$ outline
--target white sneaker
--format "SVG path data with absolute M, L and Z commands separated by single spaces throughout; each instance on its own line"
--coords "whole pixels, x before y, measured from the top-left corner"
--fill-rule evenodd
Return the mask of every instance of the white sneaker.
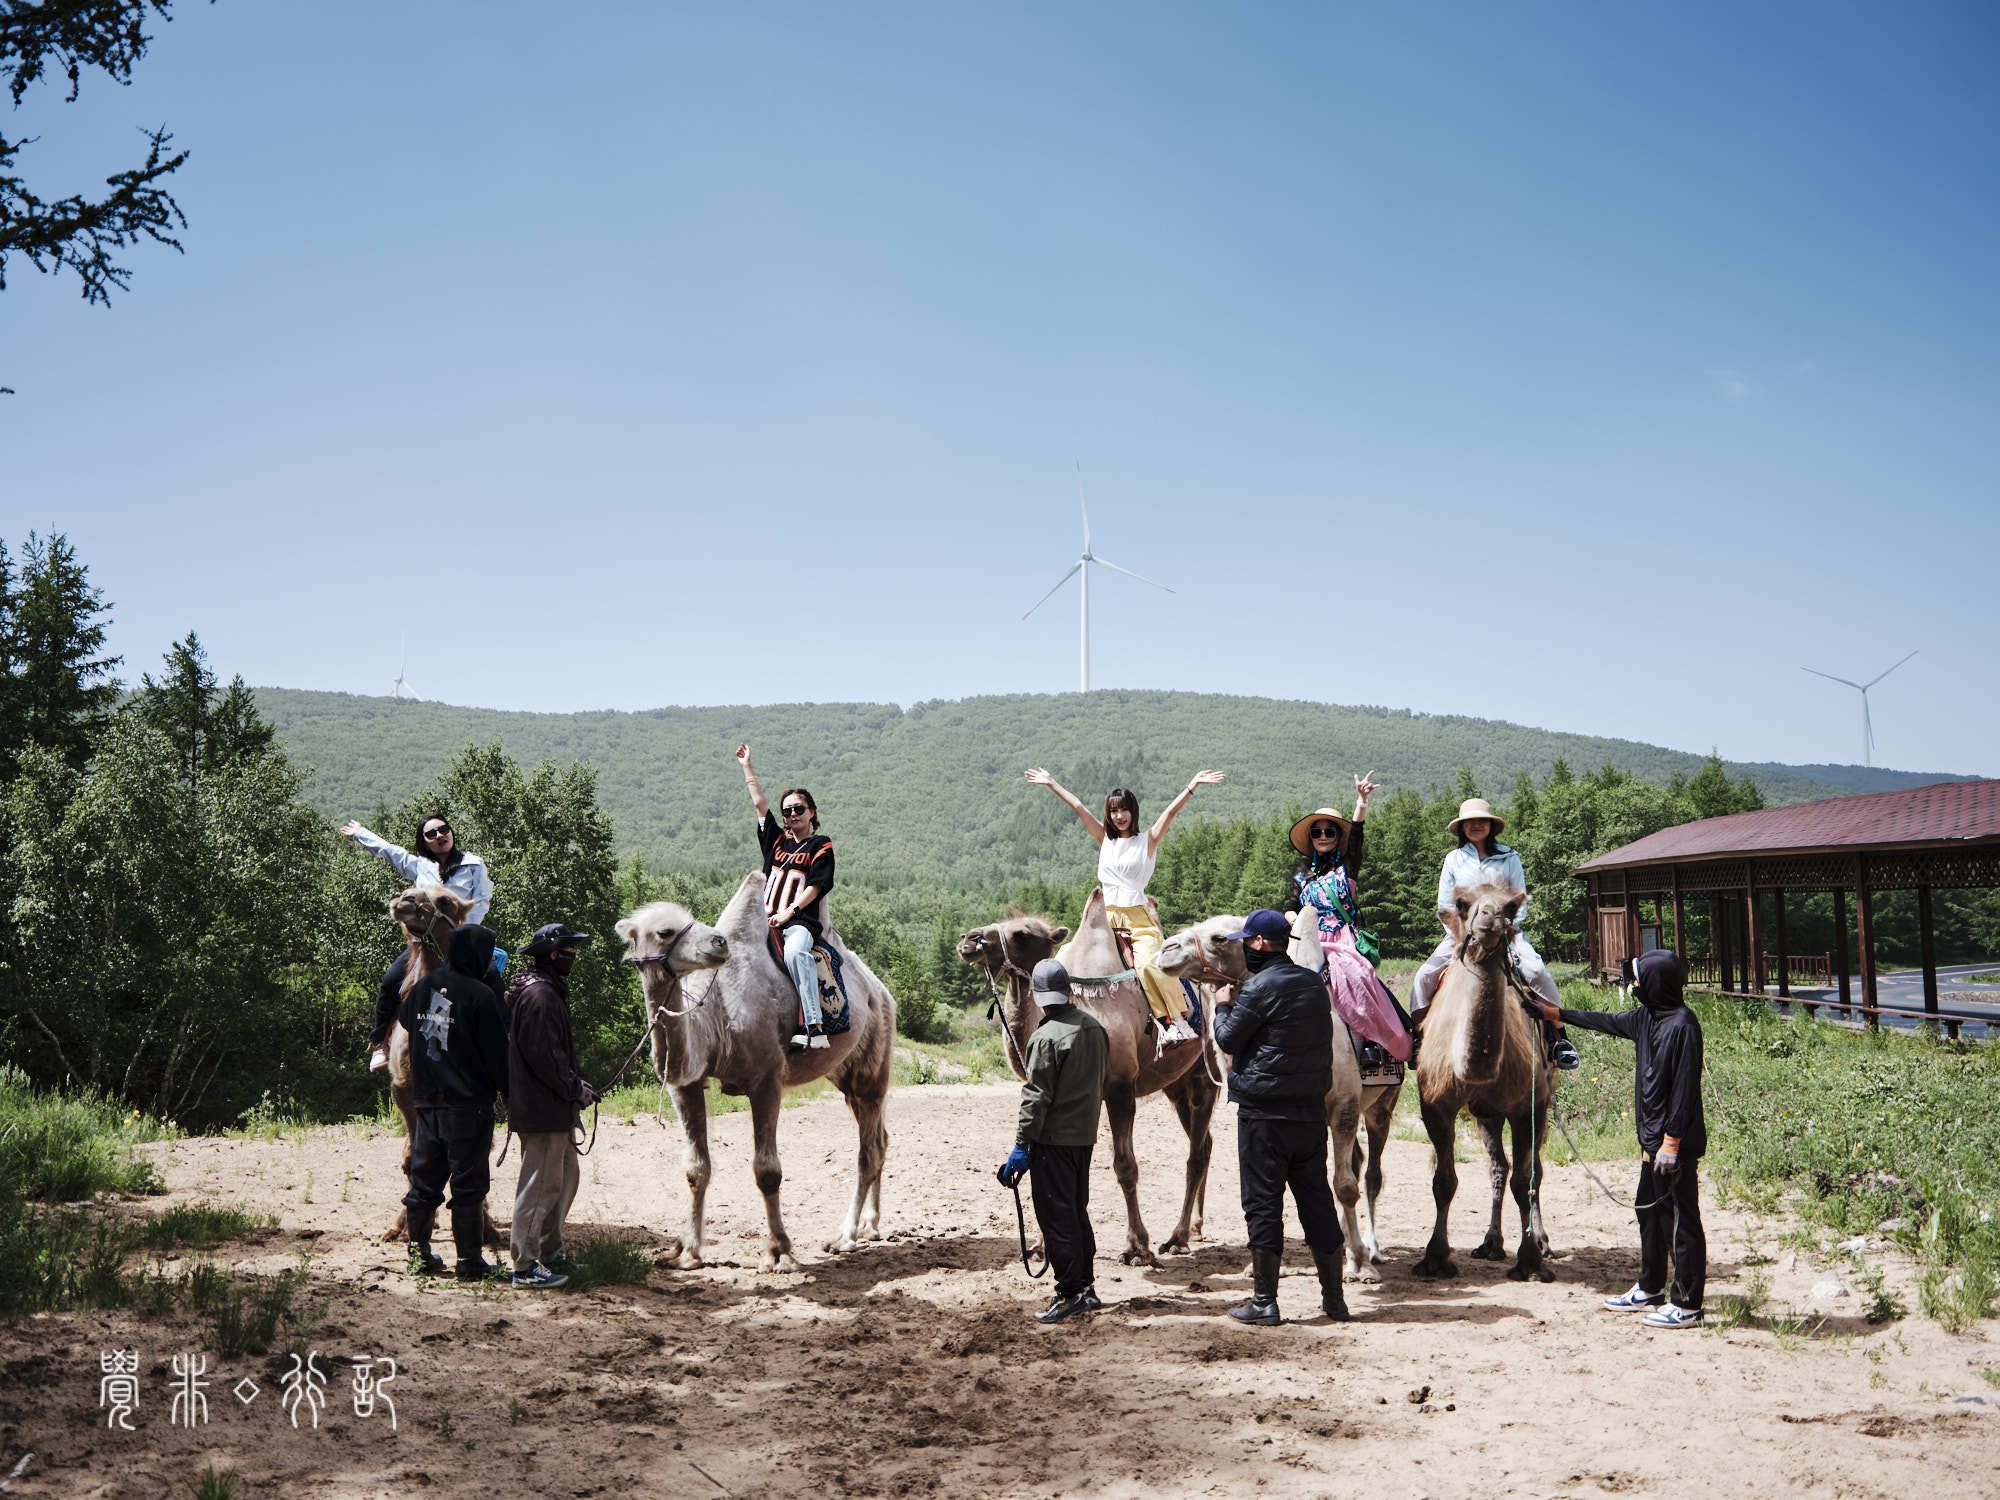
M 809 1044 L 809 1036 L 803 1029 L 792 1034 L 789 1045 L 792 1050 L 805 1050 Z
M 1670 1305 L 1647 1315 L 1643 1321 L 1644 1326 L 1665 1329 L 1679 1329 L 1691 1327 L 1702 1323 L 1704 1314 L 1702 1309 L 1691 1309 Z
M 1663 1307 L 1667 1300 L 1665 1291 L 1652 1294 L 1645 1293 L 1640 1285 L 1636 1284 L 1627 1292 L 1617 1297 L 1604 1299 L 1602 1306 L 1609 1311 L 1648 1311 Z
M 369 1071 L 375 1071 L 385 1068 L 388 1064 L 388 1055 L 385 1046 L 377 1046 L 371 1053 L 369 1063 Z
M 815 1050 L 822 1050 L 830 1047 L 830 1040 L 819 1026 L 813 1026 L 809 1032 L 808 1048 Z
M 1167 1041 L 1174 1043 L 1198 1040 L 1197 1033 L 1182 1019 L 1177 1019 L 1172 1023 L 1167 1035 Z

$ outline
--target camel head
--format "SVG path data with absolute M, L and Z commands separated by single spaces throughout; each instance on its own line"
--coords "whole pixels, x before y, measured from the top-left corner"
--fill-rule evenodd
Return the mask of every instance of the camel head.
M 411 887 L 399 893 L 388 902 L 390 916 L 398 922 L 413 941 L 420 942 L 427 936 L 442 940 L 446 933 L 464 922 L 472 909 L 473 902 L 451 891 L 436 887 Z
M 1511 942 L 1514 922 L 1526 901 L 1525 893 L 1503 879 L 1497 878 L 1456 889 L 1455 909 L 1443 913 L 1443 919 L 1451 935 L 1455 952 L 1461 961 L 1476 968 L 1504 957 Z
M 1171 977 L 1199 982 L 1241 984 L 1248 981 L 1249 972 L 1244 961 L 1242 943 L 1230 939 L 1229 935 L 1242 929 L 1242 918 L 1226 914 L 1213 917 L 1166 938 L 1156 965 Z
M 963 961 L 984 971 L 994 982 L 1003 982 L 1008 972 L 1029 976 L 1037 963 L 1053 955 L 1057 947 L 1069 937 L 1068 927 L 1052 925 L 1043 918 L 1016 912 L 1000 922 L 967 931 L 959 938 L 958 953 Z
M 626 944 L 625 960 L 638 966 L 649 980 L 655 972 L 676 979 L 692 973 L 721 967 L 729 957 L 729 941 L 716 929 L 695 919 L 685 908 L 673 902 L 661 901 L 642 906 L 615 924 L 616 935 Z

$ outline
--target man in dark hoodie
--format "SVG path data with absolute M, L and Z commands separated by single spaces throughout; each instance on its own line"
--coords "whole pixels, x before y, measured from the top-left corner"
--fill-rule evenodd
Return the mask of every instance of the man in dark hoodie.
M 417 1122 L 408 1167 L 409 1188 L 405 1196 L 410 1237 L 424 1271 L 441 1274 L 444 1262 L 429 1247 L 439 1207 L 448 1181 L 451 1191 L 451 1221 L 459 1280 L 480 1280 L 496 1268 L 485 1261 L 482 1250 L 483 1208 L 490 1185 L 489 1163 L 496 1097 L 506 1094 L 508 1042 L 499 999 L 481 978 L 492 963 L 495 936 L 483 926 L 468 923 L 453 930 L 446 941 L 446 963 L 413 988 L 404 1001 L 400 1019 L 411 1036 L 412 1090 Z
M 1214 1041 L 1231 1059 L 1227 1093 L 1237 1107 L 1241 1199 L 1248 1229 L 1254 1291 L 1250 1301 L 1229 1311 L 1232 1318 L 1260 1326 L 1280 1323 L 1277 1294 L 1283 1247 L 1283 1197 L 1288 1186 L 1318 1273 L 1324 1313 L 1336 1322 L 1350 1319 L 1343 1295 L 1341 1255 L 1344 1237 L 1328 1176 L 1326 1097 L 1332 1086 L 1332 1015 L 1326 986 L 1318 975 L 1288 959 L 1291 924 L 1280 912 L 1259 909 L 1230 940 L 1241 940 L 1251 977 L 1233 1000 L 1215 1005 Z
M 550 1268 L 561 1247 L 563 1226 L 580 1182 L 580 1158 L 575 1133 L 580 1111 L 597 1097 L 582 1077 L 575 1048 L 566 981 L 580 945 L 593 935 L 553 922 L 538 928 L 525 949 L 532 968 L 510 988 L 511 1024 L 508 1056 L 510 1129 L 521 1138 L 521 1159 L 512 1224 L 513 1286 L 553 1290 L 568 1279 Z
M 1604 1301 L 1608 1311 L 1648 1310 L 1645 1325 L 1676 1330 L 1702 1322 L 1707 1248 L 1699 1208 L 1697 1168 L 1707 1143 L 1700 1087 L 1704 1047 L 1699 1019 L 1684 1005 L 1685 965 L 1671 950 L 1653 950 L 1633 962 L 1632 976 L 1641 1006 L 1621 1013 L 1578 1011 L 1543 1002 L 1544 1019 L 1630 1040 L 1637 1045 L 1634 1111 L 1642 1157 L 1636 1199 L 1641 1239 L 1640 1281 L 1625 1294 Z M 1673 1277 L 1669 1303 L 1668 1290 L 1670 1245 Z

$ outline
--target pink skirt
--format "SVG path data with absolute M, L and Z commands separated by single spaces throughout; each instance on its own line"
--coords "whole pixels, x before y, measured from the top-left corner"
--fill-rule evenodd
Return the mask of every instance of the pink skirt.
M 1334 1008 L 1352 1032 L 1385 1048 L 1396 1060 L 1407 1062 L 1412 1054 L 1411 1039 L 1395 1009 L 1392 999 L 1369 963 L 1357 950 L 1350 926 L 1343 924 L 1332 938 L 1320 933 L 1320 945 L 1326 960 L 1326 978 Z

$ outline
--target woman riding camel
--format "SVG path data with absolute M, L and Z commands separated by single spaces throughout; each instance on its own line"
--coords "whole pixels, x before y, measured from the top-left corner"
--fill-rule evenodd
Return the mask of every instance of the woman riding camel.
M 1351 821 L 1329 808 L 1321 808 L 1297 820 L 1290 831 L 1290 841 L 1303 857 L 1292 879 L 1292 891 L 1283 908 L 1292 914 L 1309 907 L 1317 914 L 1319 944 L 1324 958 L 1324 974 L 1334 1006 L 1351 1031 L 1364 1040 L 1363 1058 L 1373 1063 L 1384 1052 L 1406 1063 L 1413 1052 L 1409 1021 L 1357 946 L 1354 931 L 1359 924 L 1359 901 L 1356 879 L 1362 858 L 1367 802 L 1376 787 L 1371 772 L 1354 778 L 1356 798 Z
M 337 831 L 343 836 L 353 838 L 364 850 L 385 861 L 413 886 L 447 889 L 473 903 L 465 924 L 482 924 L 493 900 L 494 886 L 482 857 L 460 851 L 448 818 L 440 812 L 420 816 L 417 827 L 418 854 L 385 840 L 352 818 Z M 369 1037 L 371 1071 L 387 1065 L 387 1039 L 401 1003 L 408 960 L 407 947 L 395 959 L 379 985 L 374 1018 Z M 504 970 L 505 952 L 496 948 L 499 959 L 496 969 Z
M 766 879 L 764 902 L 768 922 L 778 935 L 785 966 L 800 996 L 800 1017 L 790 1043 L 794 1049 L 825 1049 L 831 1045 L 824 1029 L 814 948 L 823 940 L 823 899 L 834 883 L 835 861 L 832 841 L 820 832 L 816 804 L 805 788 L 789 788 L 781 794 L 779 808 L 783 821 L 774 816 L 753 768 L 748 744 L 739 744 L 735 753 L 758 816 L 758 834 Z
M 1200 786 L 1221 784 L 1225 774 L 1215 770 L 1201 770 L 1148 830 L 1140 831 L 1138 799 L 1128 788 L 1114 788 L 1107 796 L 1101 821 L 1043 768 L 1027 769 L 1025 780 L 1048 788 L 1073 811 L 1100 848 L 1098 875 L 1111 924 L 1130 930 L 1134 962 L 1152 1014 L 1159 1025 L 1161 1045 L 1197 1040 L 1197 1034 L 1182 1018 L 1188 1004 L 1176 981 L 1161 972 L 1154 963 L 1164 944 L 1164 935 L 1146 902 L 1146 888 L 1154 872 L 1159 846 L 1175 818 Z
M 1442 866 L 1437 901 L 1440 920 L 1453 909 L 1456 889 L 1500 877 L 1525 894 L 1525 875 L 1518 853 L 1497 839 L 1506 824 L 1483 798 L 1465 799 L 1448 828 L 1458 844 L 1446 857 Z M 1560 992 L 1538 953 L 1519 929 L 1518 918 L 1510 950 L 1513 965 L 1524 984 L 1549 1005 L 1560 1005 Z M 1447 935 L 1420 968 L 1412 981 L 1410 1013 L 1419 1024 L 1454 953 L 1453 940 Z M 1574 1069 L 1581 1060 L 1559 1027 L 1544 1026 L 1551 1060 L 1561 1069 Z

